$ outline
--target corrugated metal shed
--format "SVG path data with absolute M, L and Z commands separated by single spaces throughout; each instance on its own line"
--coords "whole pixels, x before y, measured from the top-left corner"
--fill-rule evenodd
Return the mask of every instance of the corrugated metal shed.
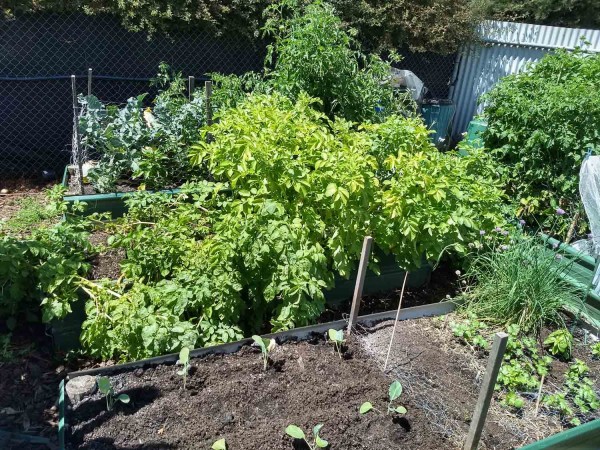
M 490 90 L 499 79 L 507 75 L 517 73 L 525 69 L 529 63 L 535 62 L 551 51 L 558 48 L 573 49 L 578 46 L 582 46 L 587 50 L 600 52 L 600 30 L 578 29 L 507 22 L 486 21 L 480 27 L 479 31 L 481 42 L 468 45 L 462 50 L 455 77 L 456 81 L 450 95 L 456 106 L 456 112 L 452 133 L 454 138 L 459 138 L 461 133 L 465 132 L 470 121 L 477 114 L 481 113 L 484 105 L 478 105 L 477 101 L 480 96 Z M 582 38 L 589 43 L 583 44 Z

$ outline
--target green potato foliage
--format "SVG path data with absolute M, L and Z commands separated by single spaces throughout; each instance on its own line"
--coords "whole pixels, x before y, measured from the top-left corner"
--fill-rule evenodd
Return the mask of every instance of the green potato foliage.
M 562 234 L 568 228 L 570 219 L 580 208 L 578 185 L 578 173 L 588 148 L 597 154 L 600 131 L 600 55 L 588 53 L 580 49 L 573 52 L 560 50 L 548 55 L 524 72 L 503 78 L 483 99 L 488 127 L 484 135 L 485 144 L 503 167 L 508 195 L 517 201 L 517 215 L 533 219 L 546 227 L 550 218 L 558 207 L 566 211 L 555 231 Z
M 478 152 L 461 159 L 453 153 L 440 154 L 428 140 L 426 127 L 418 120 L 392 116 L 386 122 L 357 128 L 345 120 L 332 120 L 311 106 L 316 100 L 304 95 L 295 103 L 280 94 L 252 95 L 221 115 L 219 122 L 202 130 L 203 139 L 190 150 L 191 163 L 209 172 L 212 181 L 187 183 L 175 197 L 140 192 L 128 198 L 129 214 L 113 225 L 112 247 L 125 249 L 126 257 L 120 265 L 126 278 L 108 291 L 106 286 L 85 287 L 102 301 L 89 298 L 82 340 L 85 349 L 97 357 L 132 359 L 235 340 L 264 332 L 267 325 L 273 332 L 310 324 L 325 310 L 324 290 L 333 287 L 335 273 L 348 278 L 360 257 L 362 237 L 370 233 L 383 251 L 392 252 L 404 267 L 413 268 L 420 264 L 424 253 L 433 260 L 447 247 L 462 252 L 481 227 L 495 225 L 500 221 L 499 206 L 501 194 L 491 177 L 486 157 Z M 429 217 L 419 212 L 419 205 L 431 213 Z
M 564 329 L 560 329 L 553 332 L 545 339 L 543 344 L 548 348 L 549 353 L 555 356 L 561 357 L 567 360 L 570 358 L 572 350 L 573 344 L 573 337 L 571 333 L 565 328 Z

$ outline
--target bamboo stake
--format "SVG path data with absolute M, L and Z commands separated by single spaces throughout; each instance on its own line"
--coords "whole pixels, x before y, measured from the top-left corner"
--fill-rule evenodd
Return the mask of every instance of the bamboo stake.
M 541 395 L 545 377 L 545 373 L 541 378 L 540 385 L 538 392 L 538 396 L 537 396 L 535 409 L 534 416 L 536 416 L 538 415 L 539 407 L 541 399 Z
M 359 311 L 360 303 L 364 286 L 364 282 L 373 239 L 371 236 L 366 236 L 363 241 L 363 243 L 359 265 L 358 271 L 352 303 L 349 321 L 347 329 L 347 334 L 350 334 L 353 327 L 357 320 Z
M 81 144 L 79 134 L 78 109 L 77 93 L 76 82 L 76 76 L 71 74 L 72 100 L 73 104 L 74 124 L 74 130 L 75 136 L 74 143 L 77 147 L 77 151 L 75 156 L 79 174 L 78 179 L 79 188 L 81 194 L 84 194 L 83 171 L 81 157 Z
M 399 303 L 396 315 L 393 329 L 392 334 L 388 348 L 386 359 L 384 365 L 384 371 L 386 370 L 393 342 L 398 321 L 402 303 L 402 301 L 408 276 L 408 271 L 406 271 L 402 287 Z
M 474 411 L 469 430 L 463 449 L 466 450 L 476 450 L 482 433 L 488 411 L 492 398 L 497 377 L 503 358 L 506 348 L 508 338 L 508 334 L 500 332 L 495 335 L 493 344 L 488 361 L 483 381 L 481 386 L 477 403 Z

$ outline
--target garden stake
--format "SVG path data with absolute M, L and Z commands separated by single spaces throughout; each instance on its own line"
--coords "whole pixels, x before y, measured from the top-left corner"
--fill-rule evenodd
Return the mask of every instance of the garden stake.
M 194 76 L 189 76 L 188 79 L 189 100 L 190 101 L 192 101 L 195 87 L 195 80 Z
M 78 166 L 78 182 L 81 195 L 84 194 L 83 173 L 82 163 L 81 158 L 81 144 L 79 134 L 78 109 L 77 95 L 76 86 L 76 76 L 71 74 L 72 98 L 73 102 L 74 126 L 74 140 L 73 144 L 76 148 L 75 161 Z
M 212 109 L 211 105 L 212 89 L 212 81 L 206 81 L 205 84 L 205 93 L 206 99 L 205 97 L 206 107 L 206 121 L 207 125 L 212 125 Z
M 540 386 L 538 392 L 535 409 L 534 416 L 537 416 L 541 399 L 541 395 L 545 377 L 545 375 L 542 375 L 540 382 Z
M 384 365 L 384 372 L 386 370 L 391 350 L 393 343 L 395 332 L 399 317 L 403 297 L 408 276 L 408 271 L 406 271 L 402 287 L 399 303 L 396 315 L 393 329 L 390 341 L 388 348 L 386 359 Z
M 488 361 L 483 381 L 481 387 L 477 403 L 474 411 L 466 441 L 463 448 L 465 450 L 476 450 L 480 439 L 487 414 L 491 401 L 497 377 L 503 358 L 506 348 L 508 337 L 508 333 L 500 332 L 495 335 L 493 344 Z
M 88 94 L 86 95 L 91 96 L 92 94 L 92 68 L 89 68 L 88 71 L 88 91 L 87 89 Z
M 362 295 L 368 262 L 370 254 L 373 238 L 370 236 L 366 236 L 363 241 L 363 245 L 361 255 L 352 303 L 349 321 L 347 330 L 347 334 L 350 334 L 353 327 L 358 317 L 360 302 Z

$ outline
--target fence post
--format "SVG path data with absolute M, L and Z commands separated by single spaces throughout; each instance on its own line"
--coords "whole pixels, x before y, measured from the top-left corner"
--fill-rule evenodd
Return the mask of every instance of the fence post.
M 193 99 L 194 92 L 195 86 L 195 77 L 193 76 L 189 76 L 188 79 L 189 100 L 190 101 L 194 100 Z
M 478 446 L 481 435 L 493 394 L 496 381 L 506 348 L 508 337 L 508 333 L 500 332 L 495 335 L 493 344 L 488 361 L 484 378 L 481 387 L 477 403 L 473 415 L 466 441 L 462 450 L 476 450 Z
M 92 95 L 92 68 L 89 68 L 88 71 L 88 88 L 87 95 L 90 96 Z
M 355 287 L 348 326 L 347 332 L 349 335 L 358 317 L 359 310 L 364 284 L 373 238 L 370 236 L 366 236 L 363 241 L 363 243 Z
M 83 171 L 81 157 L 81 144 L 79 135 L 78 106 L 77 98 L 76 77 L 75 75 L 71 75 L 72 98 L 73 104 L 74 135 L 72 145 L 76 147 L 74 152 L 75 162 L 78 167 L 78 181 L 80 193 L 84 195 L 83 175 Z
M 206 121 L 207 125 L 212 125 L 213 121 L 212 120 L 212 108 L 211 104 L 212 90 L 212 81 L 206 81 L 205 84 L 205 93 L 206 99 L 205 97 L 206 107 Z

